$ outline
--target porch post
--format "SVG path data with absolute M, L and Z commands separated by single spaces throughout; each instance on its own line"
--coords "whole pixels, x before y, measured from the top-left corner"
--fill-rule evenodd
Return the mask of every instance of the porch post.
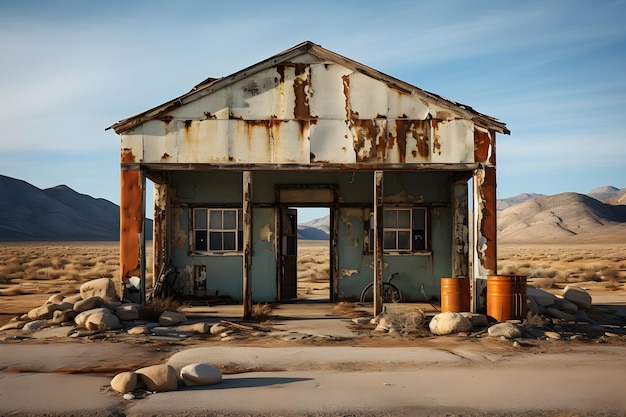
M 244 318 L 250 318 L 252 311 L 252 284 L 251 280 L 252 244 L 252 219 L 251 206 L 252 180 L 251 171 L 243 171 L 243 223 L 243 248 L 244 252 L 243 261 L 243 294 Z
M 145 293 L 145 237 L 144 230 L 145 208 L 145 175 L 139 170 L 127 170 L 121 169 L 120 175 L 120 292 L 123 296 L 123 285 L 129 282 L 129 278 L 133 276 L 140 276 L 142 288 L 142 297 Z
M 383 187 L 383 170 L 374 171 L 374 211 L 373 215 L 374 229 L 374 314 L 377 315 L 381 313 L 383 309 L 382 289 L 383 275 Z

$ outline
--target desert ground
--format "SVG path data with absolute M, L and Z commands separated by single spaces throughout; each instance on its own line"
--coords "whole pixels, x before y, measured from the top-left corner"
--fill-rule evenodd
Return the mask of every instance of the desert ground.
M 583 391 L 594 385 L 590 392 L 576 392 L 580 388 L 563 385 L 562 390 L 552 387 L 559 399 L 545 398 L 546 408 L 525 408 L 526 397 L 511 398 L 509 411 L 499 408 L 480 408 L 471 392 L 445 400 L 448 408 L 421 410 L 392 407 L 383 413 L 371 404 L 369 412 L 362 409 L 346 415 L 560 415 L 626 415 L 626 404 L 616 392 L 624 385 L 619 381 L 626 366 L 626 323 L 621 323 L 610 337 L 596 333 L 577 337 L 575 329 L 567 328 L 568 339 L 556 342 L 545 337 L 519 343 L 473 334 L 450 337 L 434 337 L 425 330 L 402 336 L 378 335 L 367 325 L 339 324 L 356 337 L 302 337 L 289 339 L 260 337 L 258 331 L 228 342 L 232 356 L 216 362 L 226 377 L 275 378 L 298 381 L 298 375 L 317 370 L 312 378 L 318 385 L 307 387 L 313 390 L 329 377 L 331 387 L 358 371 L 363 386 L 356 384 L 338 404 L 345 406 L 350 400 L 363 402 L 363 391 L 375 386 L 398 386 L 425 375 L 443 391 L 429 393 L 431 399 L 445 391 L 446 385 L 460 391 L 479 374 L 515 384 L 515 378 L 505 371 L 509 366 L 522 382 L 544 377 L 547 388 L 557 383 L 553 378 L 574 383 L 584 374 Z M 117 408 L 119 399 L 107 387 L 107 381 L 118 372 L 159 363 L 191 348 L 221 349 L 226 343 L 209 334 L 175 341 L 167 338 L 131 336 L 120 332 L 81 338 L 32 338 L 15 331 L 0 336 L 0 387 L 18 398 L 28 385 L 50 388 L 49 394 L 41 393 L 41 401 L 50 401 L 56 394 L 54 384 L 65 384 L 76 392 L 70 396 L 102 396 L 102 404 L 92 403 L 103 408 L 93 415 L 155 415 L 177 401 L 174 393 L 154 395 L 141 406 Z M 118 242 L 58 243 L 0 243 L 0 326 L 42 304 L 54 293 L 75 294 L 82 283 L 95 278 L 118 278 Z M 527 274 L 529 284 L 557 294 L 568 284 L 584 287 L 594 299 L 611 300 L 612 304 L 626 305 L 626 244 L 604 244 L 595 242 L 574 244 L 499 245 L 499 273 Z M 318 300 L 328 298 L 328 242 L 300 242 L 298 273 L 300 299 Z M 369 314 L 368 310 L 352 303 L 342 303 L 317 318 L 348 322 L 350 318 Z M 237 363 L 237 349 L 272 348 L 280 358 L 261 363 Z M 250 325 L 268 330 L 282 326 L 280 306 L 275 306 Z M 258 415 L 337 415 L 335 410 L 306 413 L 300 407 L 306 401 L 293 405 L 293 414 L 277 413 L 272 404 L 257 410 Z M 353 359 L 363 350 L 380 349 L 387 349 L 377 360 L 362 361 Z M 426 349 L 413 361 L 396 361 L 393 356 L 402 354 L 402 349 Z M 58 410 L 47 410 L 30 407 L 28 414 L 10 407 L 11 415 L 60 415 Z M 589 396 L 589 409 L 569 409 L 564 399 L 576 400 L 582 395 Z M 336 352 L 345 351 L 346 356 L 337 363 L 330 361 L 328 351 L 320 356 L 317 348 L 336 348 Z M 436 369 L 442 365 L 458 374 L 452 386 Z M 289 349 L 295 349 L 302 359 L 290 365 L 283 361 Z M 257 415 L 254 410 L 241 408 L 238 412 L 209 415 Z M 279 383 L 286 396 L 305 394 Z M 65 411 L 75 415 L 83 415 L 79 404 Z M 94 377 L 80 384 L 69 376 Z M 530 397 L 545 395 L 525 386 Z M 396 405 L 401 407 L 407 399 L 398 393 Z M 312 326 L 318 321 L 311 318 L 300 321 Z M 0 409 L 9 400 L 0 393 Z M 224 406 L 228 408 L 228 392 L 223 392 Z M 26 381 L 37 375 L 46 382 Z M 455 360 L 438 357 L 447 351 Z M 206 415 L 197 411 L 178 415 Z M 459 408 L 460 397 L 469 409 Z M 237 397 L 234 392 L 233 407 L 237 406 Z M 498 391 L 497 382 L 492 389 Z

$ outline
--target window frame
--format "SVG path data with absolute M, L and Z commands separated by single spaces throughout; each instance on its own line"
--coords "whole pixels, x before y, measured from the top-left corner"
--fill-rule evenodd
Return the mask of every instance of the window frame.
M 429 208 L 422 206 L 389 206 L 383 208 L 383 254 L 422 254 L 427 255 L 431 254 L 429 215 Z M 372 253 L 374 241 L 373 232 L 373 213 L 370 209 L 370 215 L 366 222 L 364 243 L 366 243 L 365 252 Z M 398 221 L 398 213 L 409 211 L 409 226 L 396 223 L 395 225 L 384 224 L 389 220 L 390 212 L 396 212 L 396 218 Z M 400 233 L 408 233 L 409 248 L 403 247 L 399 247 L 399 238 Z M 394 247 L 387 247 L 389 233 L 395 233 L 395 243 Z M 415 245 L 416 235 L 417 231 L 422 244 L 418 246 Z M 421 212 L 422 214 L 420 218 L 415 217 Z M 386 234 L 387 240 L 385 238 Z
M 189 241 L 190 253 L 198 255 L 217 255 L 240 254 L 243 252 L 243 209 L 240 207 L 225 207 L 195 207 L 191 208 L 190 219 L 190 237 Z M 234 227 L 225 227 L 224 223 L 225 219 L 225 213 L 234 211 L 236 213 Z M 227 241 L 225 239 L 227 234 L 234 234 L 234 248 L 230 249 L 225 249 Z M 220 225 L 212 225 L 212 214 L 220 213 Z M 213 239 L 220 235 L 220 243 L 219 248 L 212 249 Z M 198 234 L 204 232 L 204 244 L 199 244 Z M 201 222 L 197 216 L 204 212 L 204 218 Z

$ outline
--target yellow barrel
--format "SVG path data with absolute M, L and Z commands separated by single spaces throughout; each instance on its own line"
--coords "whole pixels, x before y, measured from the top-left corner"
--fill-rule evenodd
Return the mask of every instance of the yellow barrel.
M 487 297 L 486 301 L 487 315 L 501 322 L 511 319 L 525 319 L 527 312 L 527 297 L 526 276 L 520 275 L 489 275 L 487 278 Z
M 469 278 L 465 277 L 460 277 L 456 278 L 441 278 L 441 312 L 466 312 L 470 311 L 470 293 Z

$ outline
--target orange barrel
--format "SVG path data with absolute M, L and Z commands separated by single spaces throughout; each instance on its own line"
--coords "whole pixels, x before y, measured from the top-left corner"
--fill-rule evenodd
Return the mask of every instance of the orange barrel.
M 487 315 L 501 322 L 511 319 L 525 319 L 527 312 L 527 299 L 526 276 L 518 275 L 489 275 L 487 278 L 487 297 L 486 301 Z
M 441 278 L 441 312 L 466 312 L 470 311 L 470 291 L 469 278 L 465 277 L 460 277 L 456 278 Z

